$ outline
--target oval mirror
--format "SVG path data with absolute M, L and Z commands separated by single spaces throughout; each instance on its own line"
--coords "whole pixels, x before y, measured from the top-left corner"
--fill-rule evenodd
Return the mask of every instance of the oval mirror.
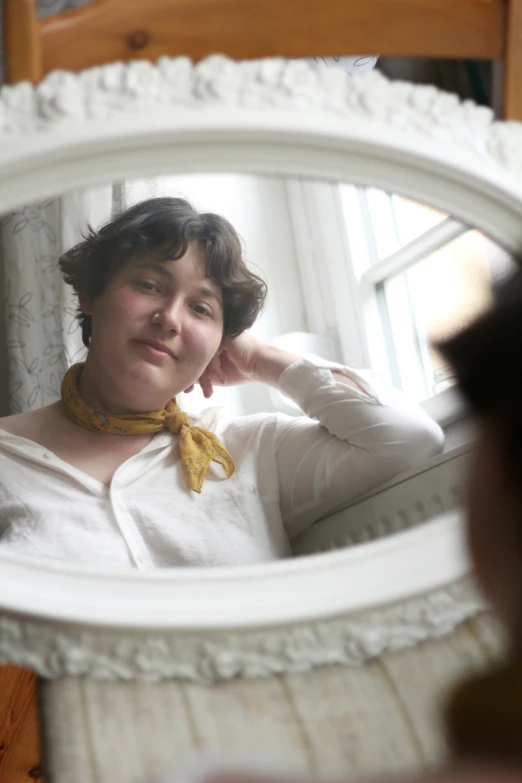
M 431 346 L 489 306 L 495 281 L 510 270 L 521 242 L 520 127 L 493 121 L 490 112 L 428 87 L 388 82 L 376 72 L 352 79 L 342 71 L 276 60 L 239 64 L 215 56 L 194 67 L 185 59 L 110 65 L 76 75 L 54 72 L 37 87 L 4 87 L 0 107 L 0 202 L 5 290 L 0 433 L 0 659 L 28 665 L 47 678 L 66 674 L 149 680 L 171 677 L 214 680 L 305 669 L 333 659 L 354 664 L 450 628 L 484 606 L 473 585 L 462 540 L 461 510 L 465 471 L 474 433 L 445 363 Z M 166 388 L 181 408 L 170 410 L 169 429 L 133 429 L 123 441 L 117 428 L 163 406 Z M 263 312 L 256 318 L 262 297 L 260 277 L 269 289 Z M 180 233 L 168 244 L 174 212 Z M 221 356 L 200 386 L 201 372 Z M 222 271 L 236 252 L 237 267 Z M 396 633 L 397 617 L 410 632 Z M 67 372 L 82 363 L 81 375 Z

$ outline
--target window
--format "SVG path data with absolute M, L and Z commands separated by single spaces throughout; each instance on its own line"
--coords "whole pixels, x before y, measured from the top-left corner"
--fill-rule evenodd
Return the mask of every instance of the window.
M 397 381 L 421 400 L 431 396 L 453 384 L 451 371 L 442 358 L 431 346 L 432 341 L 448 336 L 468 323 L 491 304 L 491 278 L 488 240 L 477 231 L 465 230 L 460 234 L 419 260 L 403 271 L 385 278 L 376 287 L 383 311 L 383 318 L 389 321 L 391 358 Z
M 359 188 L 341 185 L 340 196 L 348 241 L 353 258 L 362 253 L 364 261 L 359 264 L 358 274 L 362 289 L 366 286 L 366 296 L 373 295 L 376 305 L 374 312 L 379 321 L 378 325 L 367 319 L 368 339 L 372 339 L 372 327 L 382 333 L 390 378 L 394 383 L 420 401 L 429 400 L 454 384 L 451 370 L 432 346 L 432 342 L 450 335 L 471 321 L 492 303 L 492 281 L 508 270 L 512 263 L 506 253 L 481 233 L 436 210 L 398 195 L 371 188 Z M 358 218 L 362 228 L 358 232 L 351 229 Z
M 342 360 L 357 367 L 369 367 L 387 376 L 391 382 L 414 398 L 443 425 L 460 416 L 462 408 L 455 392 L 451 371 L 431 345 L 433 341 L 448 336 L 472 320 L 492 303 L 491 284 L 510 269 L 513 263 L 505 252 L 480 232 L 433 208 L 378 189 L 323 182 L 296 181 L 290 188 L 290 200 L 294 205 L 296 236 L 307 235 L 299 254 L 301 260 L 307 253 L 313 257 L 310 275 L 316 274 L 312 287 L 323 303 L 324 318 L 317 330 L 336 331 Z
M 452 385 L 451 371 L 431 345 L 432 341 L 448 336 L 462 327 L 491 304 L 492 261 L 499 253 L 498 247 L 479 232 L 471 229 L 445 214 L 397 195 L 374 189 L 340 187 L 348 239 L 354 256 L 360 252 L 362 242 L 365 247 L 366 268 L 358 270 L 362 279 L 372 287 L 385 342 L 389 373 L 394 383 L 410 393 L 418 400 L 424 400 Z M 363 234 L 353 241 L 351 228 L 358 211 Z

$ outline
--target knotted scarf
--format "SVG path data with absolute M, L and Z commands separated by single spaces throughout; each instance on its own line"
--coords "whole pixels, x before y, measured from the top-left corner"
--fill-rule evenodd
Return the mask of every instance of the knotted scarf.
M 232 475 L 235 468 L 233 460 L 221 442 L 212 432 L 197 426 L 192 426 L 186 413 L 182 412 L 174 398 L 168 402 L 165 409 L 148 413 L 114 415 L 97 411 L 88 406 L 81 397 L 78 388 L 78 382 L 85 363 L 77 363 L 69 368 L 64 377 L 61 386 L 62 399 L 72 420 L 76 423 L 92 431 L 103 433 L 124 435 L 151 434 L 167 429 L 174 435 L 178 435 L 179 449 L 190 489 L 199 493 L 211 461 L 221 463 L 228 478 Z

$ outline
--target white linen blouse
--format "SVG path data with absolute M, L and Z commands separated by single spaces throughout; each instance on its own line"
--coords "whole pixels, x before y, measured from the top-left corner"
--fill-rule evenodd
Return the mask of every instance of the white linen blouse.
M 161 567 L 253 564 L 291 556 L 291 539 L 330 511 L 415 464 L 442 451 L 443 431 L 421 408 L 372 372 L 343 368 L 365 393 L 337 380 L 330 369 L 336 365 L 303 360 L 285 369 L 277 386 L 282 393 L 294 400 L 306 415 L 294 418 L 281 413 L 252 415 L 231 419 L 222 410 L 210 409 L 193 422 L 216 433 L 235 461 L 236 471 L 228 480 L 219 464 L 212 462 L 199 495 L 188 488 L 175 437 L 165 431 L 158 434 L 138 453 L 125 461 L 116 471 L 108 487 L 35 442 L 0 430 L 0 551 L 104 567 L 149 569 Z

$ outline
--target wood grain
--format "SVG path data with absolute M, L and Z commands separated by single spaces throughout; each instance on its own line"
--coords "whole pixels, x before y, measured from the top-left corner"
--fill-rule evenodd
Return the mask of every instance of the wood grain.
M 31 671 L 16 666 L 0 666 L 0 782 L 5 783 L 28 783 L 43 782 L 43 775 L 40 763 L 40 736 L 37 709 L 37 678 Z
M 34 0 L 4 0 L 7 14 L 12 20 L 16 9 L 19 33 L 11 23 L 6 27 L 11 64 L 7 70 L 10 83 L 23 78 L 36 81 L 54 68 L 77 70 L 119 60 L 125 61 L 141 58 L 155 59 L 162 55 L 185 55 L 197 60 L 216 52 L 240 59 L 276 56 L 292 57 L 378 54 L 382 55 L 469 58 L 501 58 L 504 53 L 505 0 L 372 0 L 345 2 L 334 0 L 228 0 L 97 0 L 83 7 L 38 21 L 37 42 L 28 15 Z
M 124 0 L 98 0 L 90 5 L 41 21 L 43 74 L 58 67 L 76 70 L 116 60 L 143 58 L 155 59 L 162 55 L 185 55 L 198 60 L 216 51 L 238 59 L 276 56 L 295 57 L 378 53 L 384 55 L 479 58 L 495 58 L 503 55 L 504 0 L 367 0 L 363 2 L 340 2 L 336 0 L 232 0 Z
M 15 83 L 22 80 L 28 80 L 35 83 L 41 79 L 40 24 L 37 19 L 33 0 L 3 0 L 3 25 L 5 74 L 7 83 Z
M 508 120 L 522 121 L 522 0 L 507 0 L 508 8 L 506 27 L 506 39 L 504 73 L 504 104 L 503 117 Z

